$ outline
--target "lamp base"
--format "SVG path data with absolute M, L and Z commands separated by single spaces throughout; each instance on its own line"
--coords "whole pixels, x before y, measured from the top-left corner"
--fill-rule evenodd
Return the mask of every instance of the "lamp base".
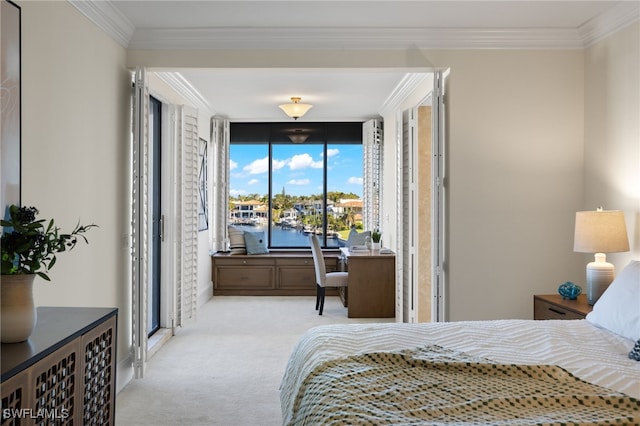
M 596 254 L 596 261 L 587 264 L 586 273 L 587 299 L 589 305 L 594 305 L 611 283 L 613 281 L 615 274 L 615 269 L 613 264 L 607 262 L 601 257 Z

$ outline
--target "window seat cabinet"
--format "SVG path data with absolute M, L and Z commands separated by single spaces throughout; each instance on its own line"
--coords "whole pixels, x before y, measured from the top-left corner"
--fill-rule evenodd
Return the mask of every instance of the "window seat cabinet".
M 217 253 L 211 256 L 212 262 L 213 295 L 246 295 L 259 296 L 263 295 L 286 296 L 308 296 L 316 294 L 315 272 L 313 259 L 310 251 L 299 252 L 273 252 L 262 255 L 231 255 L 227 253 Z M 340 252 L 326 252 L 324 255 L 327 272 L 340 271 Z M 338 295 L 337 290 L 327 289 L 327 294 Z

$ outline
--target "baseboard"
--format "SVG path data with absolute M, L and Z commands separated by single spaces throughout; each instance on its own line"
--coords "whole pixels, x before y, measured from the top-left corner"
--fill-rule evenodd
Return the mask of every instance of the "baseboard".
M 129 355 L 124 359 L 117 363 L 116 380 L 116 394 L 120 392 L 133 378 L 134 373 L 133 368 L 133 360 L 131 355 Z
M 209 301 L 213 296 L 213 282 L 209 281 L 207 286 L 198 294 L 197 303 L 198 308 L 199 308 Z

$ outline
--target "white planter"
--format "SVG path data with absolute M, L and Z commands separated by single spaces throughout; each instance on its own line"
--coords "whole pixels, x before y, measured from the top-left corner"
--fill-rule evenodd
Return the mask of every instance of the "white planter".
M 381 242 L 372 242 L 371 245 L 371 249 L 375 251 L 379 251 L 381 248 Z

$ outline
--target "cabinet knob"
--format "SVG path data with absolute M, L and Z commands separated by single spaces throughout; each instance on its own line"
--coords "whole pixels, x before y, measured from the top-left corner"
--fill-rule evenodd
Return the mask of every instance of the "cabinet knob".
M 248 262 L 245 260 L 243 260 L 243 264 L 246 264 Z

